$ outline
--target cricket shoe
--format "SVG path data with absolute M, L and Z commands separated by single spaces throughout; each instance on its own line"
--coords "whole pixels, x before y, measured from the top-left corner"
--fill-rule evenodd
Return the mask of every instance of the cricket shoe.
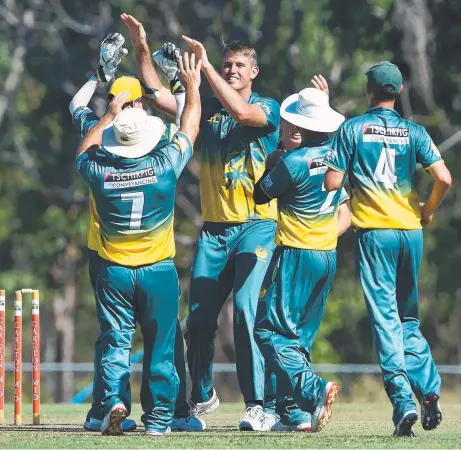
M 101 431 L 102 420 L 97 419 L 93 418 L 86 418 L 88 419 L 84 422 L 83 427 L 86 431 L 90 431 L 99 432 Z M 128 432 L 136 430 L 137 426 L 136 421 L 135 421 L 131 419 L 127 419 L 122 422 L 122 431 L 124 432 Z
M 165 428 L 167 429 L 161 430 L 155 429 L 151 429 L 147 428 L 145 432 L 145 433 L 147 436 L 158 437 L 162 437 L 167 435 L 171 433 L 171 428 L 169 427 Z
M 268 431 L 264 424 L 265 418 L 265 414 L 262 407 L 258 405 L 247 407 L 245 413 L 241 416 L 239 426 L 240 431 Z
M 206 429 L 206 425 L 205 421 L 194 416 L 189 416 L 184 418 L 173 418 L 172 426 L 171 427 L 172 431 L 200 432 L 204 431 Z
M 122 424 L 128 414 L 127 410 L 123 403 L 117 403 L 112 407 L 108 413 L 104 418 L 102 422 L 100 431 L 102 435 L 123 435 Z
M 439 395 L 433 392 L 423 396 L 421 403 L 421 420 L 423 429 L 427 431 L 434 429 L 441 423 L 442 419 L 442 411 L 440 407 L 439 399 Z
M 264 412 L 264 421 L 263 425 L 264 431 L 270 431 L 275 424 L 279 421 L 279 417 L 275 414 L 274 413 L 270 413 Z
M 294 425 L 287 425 L 283 424 L 280 420 L 272 426 L 270 430 L 274 432 L 312 432 L 312 429 L 311 422 L 307 422 Z
M 213 387 L 213 393 L 210 399 L 204 402 L 194 403 L 191 398 L 190 402 L 190 412 L 192 416 L 198 416 L 208 414 L 212 412 L 218 408 L 220 403 L 215 389 Z
M 417 412 L 413 410 L 407 411 L 397 425 L 396 424 L 395 430 L 393 433 L 393 437 L 414 437 L 415 435 L 412 426 L 417 422 L 418 418 Z
M 331 418 L 332 414 L 332 405 L 336 398 L 339 390 L 339 388 L 337 384 L 333 382 L 328 382 L 325 388 L 322 399 L 312 414 L 311 418 L 312 432 L 319 432 L 327 425 Z

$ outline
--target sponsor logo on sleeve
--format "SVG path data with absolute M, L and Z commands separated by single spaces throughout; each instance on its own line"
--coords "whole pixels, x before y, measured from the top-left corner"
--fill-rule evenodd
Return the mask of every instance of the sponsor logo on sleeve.
M 435 154 L 440 157 L 441 155 L 440 151 L 439 150 L 432 140 L 431 141 L 431 147 Z
M 261 246 L 257 246 L 255 250 L 255 253 L 258 259 L 262 260 L 266 260 L 266 259 L 268 255 L 267 249 Z
M 271 175 L 269 174 L 263 179 L 262 184 L 265 186 L 263 187 L 270 188 L 273 184 L 273 182 L 271 178 Z
M 185 138 L 179 135 L 178 137 L 177 135 L 176 142 L 174 142 L 178 145 L 179 149 L 181 152 L 182 153 L 186 152 L 189 148 L 189 141 Z
M 271 111 L 268 105 L 265 104 L 261 102 L 256 102 L 256 104 L 262 108 L 266 115 L 270 115 Z
M 114 173 L 106 172 L 104 175 L 104 189 L 120 189 L 137 187 L 150 184 L 157 183 L 157 178 L 152 167 L 136 171 L 118 172 Z
M 381 143 L 396 144 L 401 144 L 405 145 L 409 144 L 409 132 L 408 128 L 398 127 L 385 127 L 377 125 L 365 125 L 363 129 L 363 142 Z

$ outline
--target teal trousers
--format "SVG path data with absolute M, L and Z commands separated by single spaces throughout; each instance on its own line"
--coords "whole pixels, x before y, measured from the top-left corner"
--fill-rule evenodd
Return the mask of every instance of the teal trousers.
M 177 327 L 178 303 L 180 295 L 179 283 L 176 269 L 172 260 L 161 261 L 155 264 L 132 268 L 121 266 L 102 259 L 96 283 L 97 310 L 101 333 L 100 340 L 102 356 L 100 370 L 103 388 L 103 415 L 107 414 L 110 408 L 121 401 L 128 408 L 130 399 L 127 395 L 131 372 L 130 361 L 131 344 L 137 321 L 139 322 L 143 336 L 144 350 L 143 368 L 140 397 L 144 413 L 141 419 L 147 429 L 163 431 L 171 424 L 179 386 L 179 382 L 174 363 L 174 350 Z
M 327 382 L 313 372 L 310 362 L 310 350 L 317 334 L 325 309 L 327 297 L 332 285 L 336 270 L 336 250 L 320 251 L 277 247 L 268 270 L 259 302 L 255 327 L 255 337 L 267 364 L 276 375 L 277 399 L 281 399 L 276 405 L 283 424 L 301 423 L 303 411 L 312 413 L 323 395 Z M 299 415 L 293 415 L 293 410 L 297 410 Z
M 393 420 L 396 425 L 406 412 L 417 409 L 412 397 L 412 390 L 418 399 L 428 393 L 434 392 L 440 395 L 441 380 L 432 357 L 429 345 L 421 333 L 418 306 L 418 277 L 423 251 L 423 234 L 421 230 L 376 229 L 357 231 L 356 263 L 363 290 L 372 330 L 374 345 L 382 371 L 385 388 L 393 407 Z
M 180 384 L 175 409 L 175 417 L 187 417 L 190 413 L 189 405 L 187 401 L 186 382 L 186 373 L 184 349 L 183 337 L 180 325 L 178 320 L 177 324 L 175 342 L 175 367 L 180 380 Z M 94 372 L 93 381 L 92 404 L 87 416 L 87 420 L 93 418 L 101 420 L 104 418 L 102 404 L 104 392 L 101 374 L 101 363 L 102 353 L 99 336 L 94 347 Z M 88 249 L 88 264 L 90 280 L 93 290 L 95 293 L 97 276 L 99 271 L 100 263 L 101 259 L 96 251 Z M 128 411 L 131 412 L 131 389 L 129 381 L 127 384 L 127 391 L 122 395 L 126 399 Z
M 258 220 L 245 223 L 205 223 L 201 231 L 192 268 L 189 295 L 189 310 L 186 335 L 188 364 L 192 383 L 191 397 L 194 402 L 202 402 L 208 400 L 213 388 L 212 370 L 214 355 L 214 342 L 216 335 L 218 317 L 223 304 L 233 289 L 234 315 L 233 320 L 237 375 L 244 402 L 263 401 L 265 384 L 264 361 L 253 337 L 254 324 L 259 293 L 274 247 L 275 222 L 270 220 Z

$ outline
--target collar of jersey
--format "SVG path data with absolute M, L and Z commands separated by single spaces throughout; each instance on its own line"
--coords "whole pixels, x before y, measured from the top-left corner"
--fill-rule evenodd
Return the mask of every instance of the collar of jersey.
M 376 114 L 378 113 L 381 115 L 388 115 L 395 116 L 399 118 L 401 118 L 400 114 L 394 109 L 382 107 L 371 107 L 373 108 L 369 108 L 367 112 Z

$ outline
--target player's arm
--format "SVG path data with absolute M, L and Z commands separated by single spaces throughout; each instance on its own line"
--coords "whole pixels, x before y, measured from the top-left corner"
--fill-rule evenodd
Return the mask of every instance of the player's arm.
M 255 127 L 264 127 L 267 123 L 267 117 L 265 112 L 261 107 L 256 104 L 249 104 L 227 83 L 213 67 L 209 61 L 204 46 L 200 42 L 183 35 L 183 38 L 198 58 L 202 59 L 202 70 L 208 81 L 214 93 L 228 113 L 240 124 Z
M 344 173 L 340 172 L 336 169 L 329 167 L 325 175 L 325 179 L 324 184 L 326 190 L 329 191 L 335 191 L 340 189 L 343 183 L 344 175 Z
M 288 167 L 282 159 L 270 170 L 266 169 L 262 177 L 258 181 L 255 186 L 253 194 L 253 197 L 256 204 L 264 204 L 269 202 L 273 199 L 281 197 L 289 190 L 293 183 L 293 178 Z
M 339 205 L 338 212 L 338 237 L 345 233 L 350 226 L 351 224 L 351 216 L 350 205 L 348 200 L 346 200 Z
M 94 74 L 80 89 L 74 96 L 71 101 L 69 105 L 69 110 L 72 116 L 78 109 L 83 107 L 87 107 L 98 86 L 99 81 Z
M 113 121 L 118 113 L 121 112 L 123 105 L 130 95 L 128 91 L 123 91 L 115 97 L 109 105 L 105 114 L 95 126 L 89 130 L 89 131 L 83 139 L 77 150 L 77 158 L 83 153 L 89 150 L 97 150 L 102 143 L 102 136 L 104 129 L 108 127 Z
M 431 223 L 434 214 L 440 205 L 450 189 L 452 184 L 452 179 L 451 174 L 444 162 L 440 160 L 426 169 L 432 176 L 434 180 L 434 184 L 428 200 L 420 205 L 421 215 L 421 222 L 425 225 Z
M 346 121 L 340 126 L 335 135 L 332 142 L 331 147 L 323 161 L 323 162 L 328 168 L 324 180 L 324 186 L 327 191 L 333 191 L 338 190 L 343 186 L 344 178 L 348 170 L 349 166 L 354 150 L 354 146 L 352 136 L 353 130 Z
M 186 51 L 179 57 L 180 79 L 185 89 L 185 103 L 184 110 L 181 116 L 179 132 L 186 134 L 193 145 L 197 137 L 199 130 L 201 115 L 201 105 L 199 89 L 201 78 L 200 73 L 202 61 L 196 62 L 196 58 L 193 53 L 189 55 Z
M 158 91 L 160 95 L 149 98 L 150 103 L 160 110 L 168 113 L 172 115 L 176 115 L 176 102 L 169 89 L 165 88 L 162 84 L 158 75 L 152 63 L 149 47 L 147 43 L 146 33 L 142 24 L 132 16 L 125 13 L 121 15 L 121 19 L 128 29 L 131 41 L 135 52 L 137 75 L 144 85 L 149 87 Z

